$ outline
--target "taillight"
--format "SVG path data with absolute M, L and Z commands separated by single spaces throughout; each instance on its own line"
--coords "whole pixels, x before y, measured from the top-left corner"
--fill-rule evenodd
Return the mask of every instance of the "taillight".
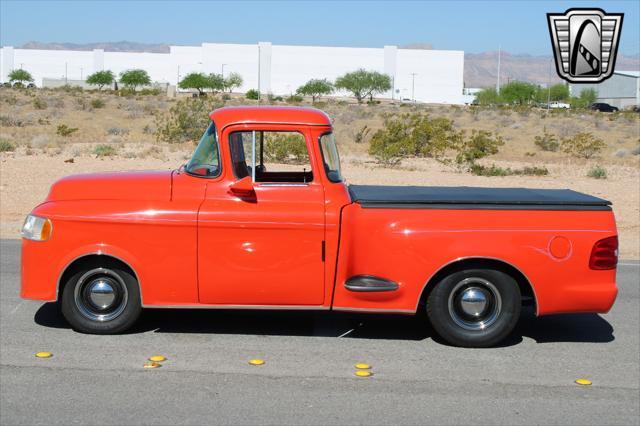
M 618 258 L 618 236 L 613 236 L 598 241 L 594 244 L 589 261 L 589 268 L 597 270 L 601 270 L 616 269 Z

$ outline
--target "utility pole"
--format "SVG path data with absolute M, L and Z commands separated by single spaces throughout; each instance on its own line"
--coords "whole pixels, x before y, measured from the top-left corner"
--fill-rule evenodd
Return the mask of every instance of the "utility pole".
M 553 60 L 552 58 L 549 62 L 548 73 L 548 91 L 547 106 L 547 110 L 549 110 L 550 106 L 550 97 L 551 79 L 551 61 Z
M 499 95 L 500 89 L 500 77 L 501 57 L 501 46 L 499 46 L 498 55 L 497 75 L 497 79 L 496 90 Z
M 412 77 L 412 101 L 415 102 L 415 95 L 414 97 L 415 91 L 415 75 L 416 77 L 417 73 L 411 73 Z
M 223 63 L 221 66 L 221 75 L 224 80 L 224 68 L 226 64 Z

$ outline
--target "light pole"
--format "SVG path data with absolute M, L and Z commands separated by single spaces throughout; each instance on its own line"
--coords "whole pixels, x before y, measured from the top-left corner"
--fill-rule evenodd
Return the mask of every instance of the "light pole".
M 83 67 L 80 67 L 80 80 L 83 80 Z
M 411 73 L 412 77 L 412 101 L 415 102 L 415 95 L 414 97 L 415 91 L 415 75 L 416 77 L 417 73 Z
M 224 80 L 224 67 L 228 64 L 223 64 L 225 63 L 221 64 L 221 75 Z

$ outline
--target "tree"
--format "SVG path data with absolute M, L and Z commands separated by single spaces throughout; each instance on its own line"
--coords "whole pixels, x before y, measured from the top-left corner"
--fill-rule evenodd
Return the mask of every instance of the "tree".
M 9 79 L 11 83 L 18 82 L 22 84 L 26 83 L 27 82 L 33 82 L 34 80 L 30 73 L 28 71 L 21 69 L 13 69 L 9 74 Z
M 188 74 L 179 82 L 178 87 L 182 89 L 194 89 L 198 90 L 200 96 L 204 95 L 204 89 L 208 88 L 211 84 L 211 79 L 203 73 L 193 72 Z
M 520 104 L 520 105 L 529 103 L 536 98 L 537 87 L 534 85 L 529 83 L 518 81 L 513 81 L 502 87 L 499 94 L 501 99 L 506 103 L 511 104 Z
M 131 90 L 135 91 L 138 86 L 143 86 L 151 84 L 151 79 L 146 71 L 141 69 L 133 69 L 125 71 L 120 74 L 120 82 L 126 87 Z
M 497 92 L 495 88 L 486 88 L 476 93 L 475 103 L 482 105 L 495 105 L 500 103 L 500 97 Z
M 224 89 L 229 91 L 230 93 L 235 88 L 241 87 L 243 83 L 243 79 L 241 75 L 240 74 L 235 72 L 231 72 L 224 80 Z
M 320 98 L 321 95 L 328 95 L 334 91 L 334 86 L 331 82 L 326 79 L 312 79 L 297 89 L 296 93 L 300 95 L 307 96 L 312 96 L 312 102 L 316 102 L 316 98 Z
M 368 71 L 360 69 L 356 71 L 348 73 L 336 79 L 335 88 L 347 90 L 352 93 L 356 98 L 360 102 L 368 96 L 371 100 L 374 94 L 384 92 L 391 89 L 391 80 L 389 76 L 375 71 Z
M 588 88 L 582 90 L 579 95 L 579 97 L 571 97 L 571 104 L 572 108 L 585 108 L 589 107 L 592 103 L 596 102 L 598 94 L 596 90 L 592 88 Z
M 221 74 L 210 73 L 207 77 L 208 82 L 206 87 L 214 93 L 225 90 L 225 81 Z
M 570 96 L 569 90 L 568 86 L 562 83 L 557 84 L 553 85 L 549 88 L 549 96 L 551 101 L 565 101 L 569 100 Z
M 98 86 L 100 91 L 104 86 L 113 84 L 115 77 L 112 71 L 108 70 L 102 70 L 104 71 L 99 71 L 92 74 L 87 77 L 86 82 L 91 85 Z

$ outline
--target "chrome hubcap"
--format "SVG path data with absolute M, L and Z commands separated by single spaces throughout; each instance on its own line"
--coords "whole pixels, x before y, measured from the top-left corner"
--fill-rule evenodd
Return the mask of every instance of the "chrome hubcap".
M 103 322 L 112 320 L 118 317 L 124 310 L 126 306 L 128 298 L 128 293 L 125 283 L 119 275 L 113 271 L 105 268 L 97 268 L 87 272 L 81 276 L 75 286 L 74 297 L 75 304 L 81 314 L 85 317 L 93 321 Z
M 448 305 L 449 313 L 453 321 L 459 326 L 467 330 L 482 330 L 494 324 L 497 320 L 501 312 L 502 302 L 500 294 L 496 287 L 490 282 L 483 278 L 475 277 L 471 277 L 463 280 L 456 284 L 449 296 Z
M 116 296 L 115 291 L 112 285 L 105 279 L 100 278 L 90 283 L 88 289 L 90 302 L 95 306 L 100 309 L 105 309 L 112 305 L 115 300 Z

